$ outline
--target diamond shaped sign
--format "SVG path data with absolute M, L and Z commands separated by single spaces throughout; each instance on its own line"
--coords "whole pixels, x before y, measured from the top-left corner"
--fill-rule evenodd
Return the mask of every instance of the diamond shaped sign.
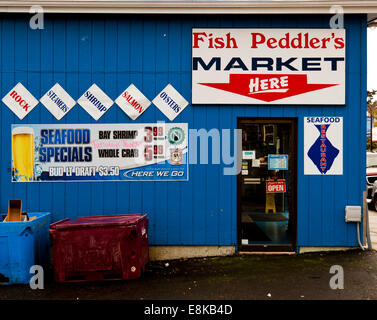
M 124 112 L 133 120 L 137 119 L 151 104 L 151 103 L 132 83 L 115 101 Z
M 114 102 L 95 84 L 93 84 L 79 99 L 77 102 L 97 121 L 101 116 L 107 112 Z
M 14 88 L 9 91 L 7 95 L 3 97 L 2 101 L 3 101 L 5 105 L 15 113 L 20 120 L 21 120 L 38 104 L 38 100 L 19 82 Z
M 74 99 L 57 83 L 40 99 L 41 103 L 54 115 L 57 120 L 59 120 L 67 114 L 76 103 Z
M 187 107 L 188 103 L 185 99 L 172 85 L 168 84 L 159 94 L 159 95 L 154 98 L 153 102 L 162 113 L 171 121 L 172 121 Z

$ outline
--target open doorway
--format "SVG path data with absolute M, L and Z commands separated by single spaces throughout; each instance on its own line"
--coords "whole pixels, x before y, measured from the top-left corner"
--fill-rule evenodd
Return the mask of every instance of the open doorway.
M 273 118 L 261 119 L 239 118 L 237 127 L 242 130 L 242 167 L 238 179 L 238 242 L 240 251 L 295 251 L 296 237 L 296 216 L 297 190 L 296 186 L 297 176 L 297 163 L 296 159 L 297 149 L 297 119 L 277 119 Z

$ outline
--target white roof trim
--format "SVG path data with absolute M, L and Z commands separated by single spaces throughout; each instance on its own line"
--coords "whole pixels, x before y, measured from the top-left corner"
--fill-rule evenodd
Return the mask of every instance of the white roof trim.
M 153 1 L 149 0 L 132 1 L 128 0 L 100 0 L 96 1 L 84 0 L 62 0 L 48 1 L 44 0 L 36 1 L 30 1 L 16 0 L 10 1 L 0 0 L 0 12 L 25 12 L 29 13 L 31 7 L 37 5 L 43 7 L 45 13 L 108 13 L 139 14 L 331 14 L 330 8 L 335 5 L 342 6 L 345 14 L 360 13 L 377 13 L 377 1 L 363 0 L 355 1 L 351 0 L 335 1 L 319 0 L 315 1 L 311 0 L 295 0 L 291 1 L 271 0 L 260 1 L 240 0 L 229 1 L 229 0 L 204 1 L 200 0 L 194 0 L 190 1 L 186 0 Z

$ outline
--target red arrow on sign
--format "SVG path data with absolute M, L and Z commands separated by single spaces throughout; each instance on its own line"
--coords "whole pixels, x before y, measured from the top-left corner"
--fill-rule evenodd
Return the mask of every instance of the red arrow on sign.
M 199 83 L 199 84 L 210 87 L 238 94 L 263 101 L 270 102 L 289 97 L 301 94 L 326 88 L 338 85 L 339 84 L 307 84 L 307 75 L 289 74 L 230 74 L 229 83 Z

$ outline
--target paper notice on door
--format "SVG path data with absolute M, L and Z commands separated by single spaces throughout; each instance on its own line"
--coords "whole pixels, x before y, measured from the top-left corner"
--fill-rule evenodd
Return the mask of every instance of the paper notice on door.
M 258 159 L 253 159 L 252 162 L 252 167 L 260 167 L 260 160 Z
M 242 239 L 241 242 L 242 245 L 248 245 L 248 239 Z
M 277 154 L 269 154 L 268 157 L 268 170 L 288 170 L 288 155 L 282 154 L 283 155 Z
M 255 159 L 255 150 L 251 150 L 247 151 L 243 151 L 243 154 L 242 159 L 246 160 L 250 160 Z
M 248 170 L 242 170 L 242 175 L 248 175 Z

